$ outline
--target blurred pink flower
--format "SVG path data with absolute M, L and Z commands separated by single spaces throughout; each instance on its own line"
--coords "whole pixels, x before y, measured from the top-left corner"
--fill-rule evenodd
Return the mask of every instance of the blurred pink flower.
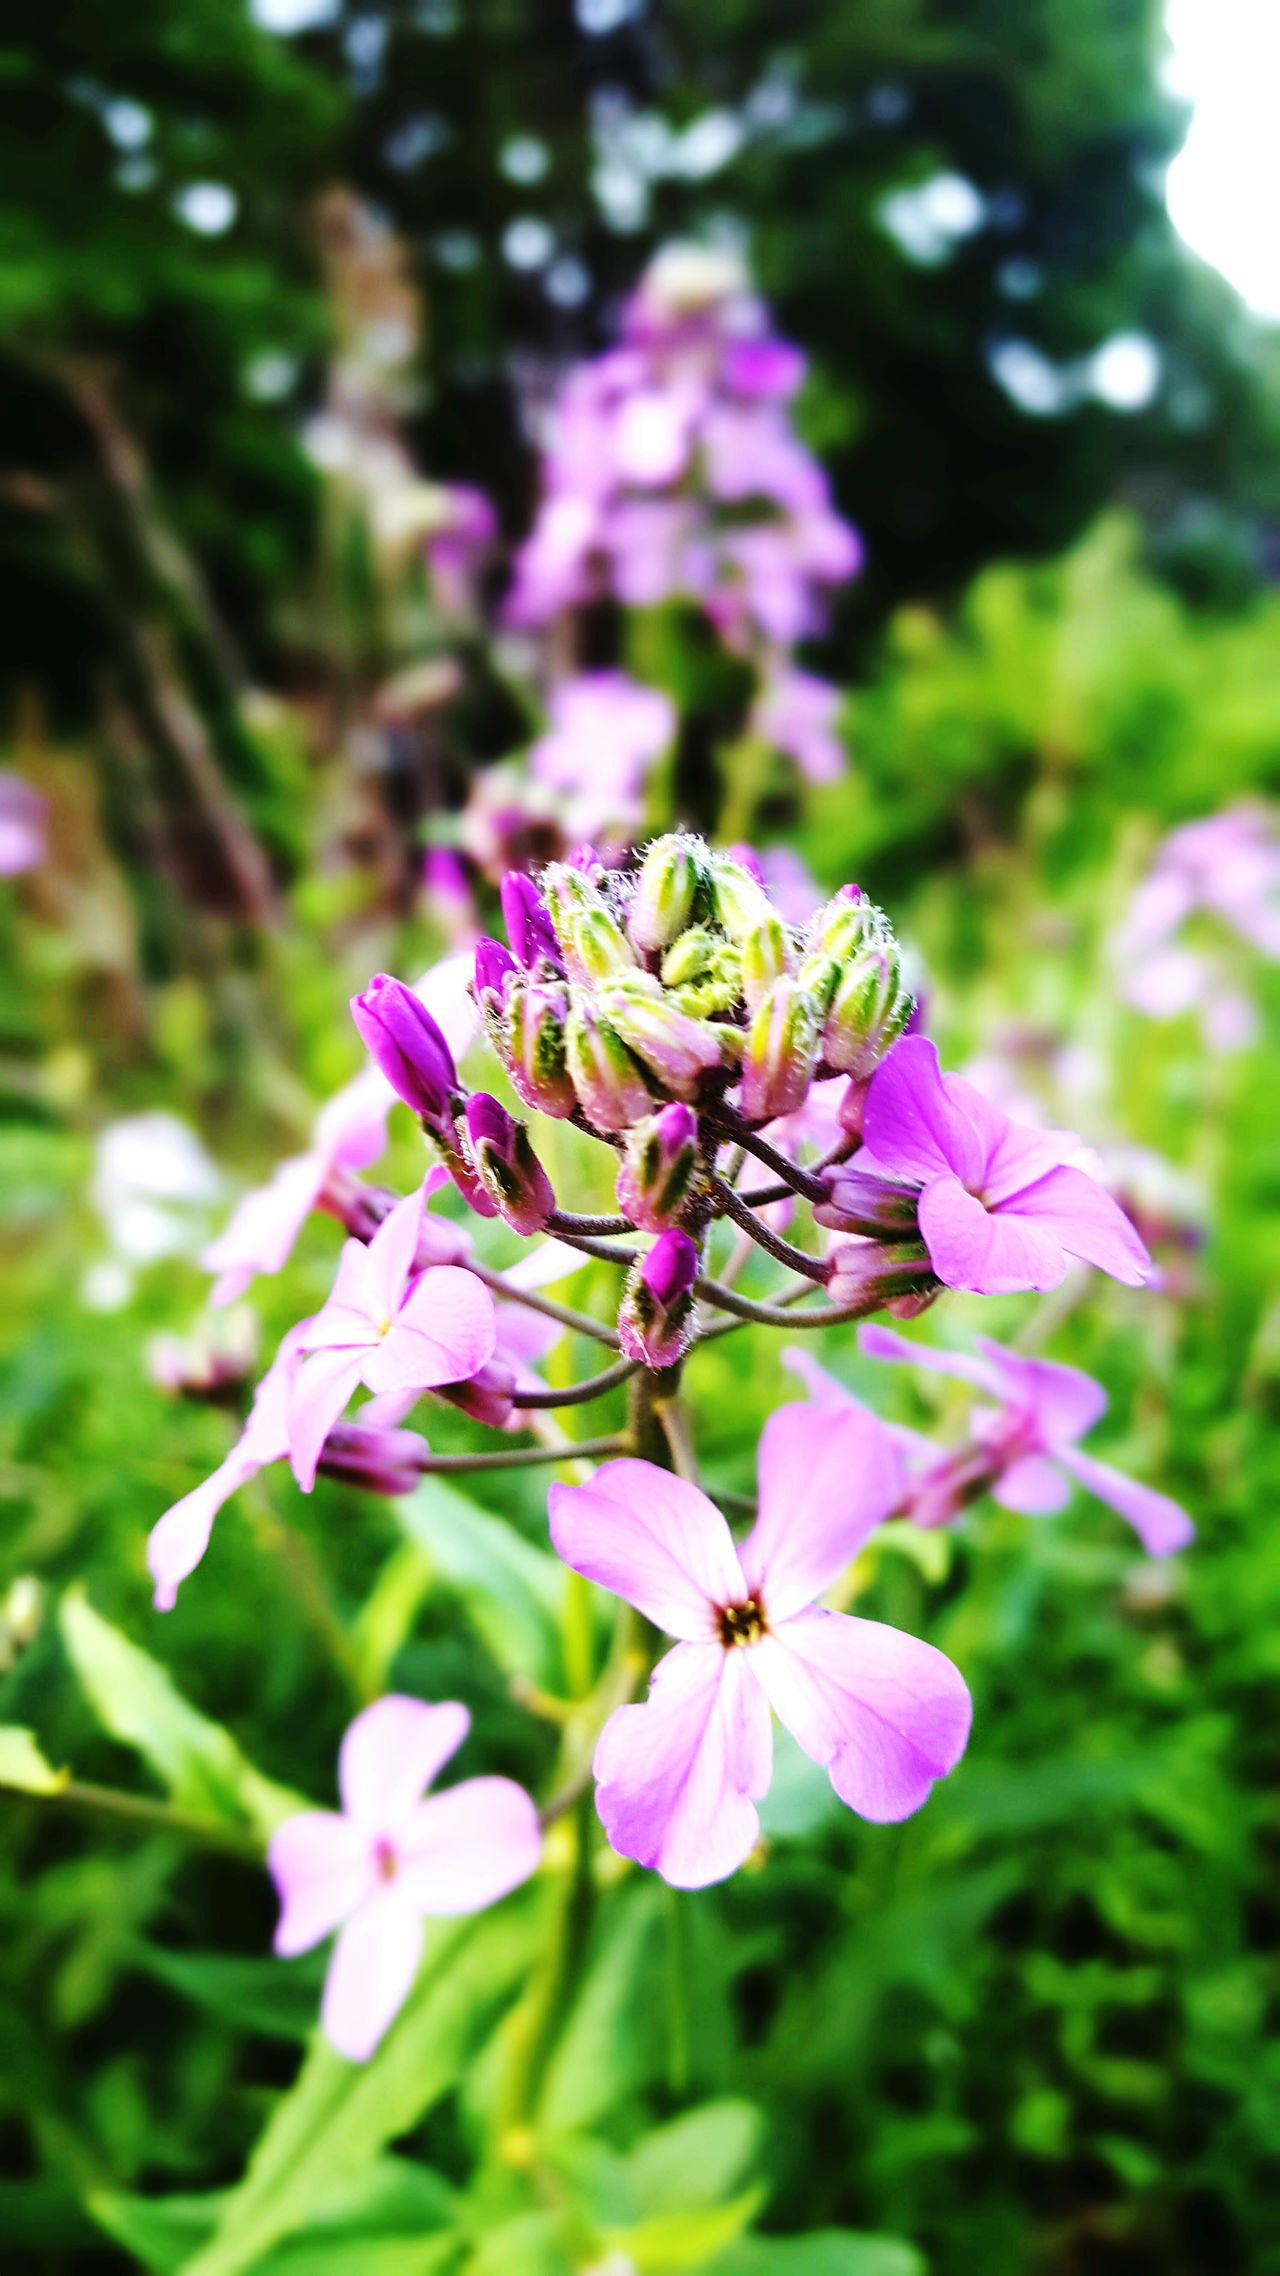
M 576 676 L 553 691 L 550 701 L 551 730 L 534 744 L 528 758 L 534 777 L 569 801 L 568 831 L 590 837 L 609 822 L 637 822 L 642 811 L 645 781 L 654 763 L 674 738 L 676 710 L 666 693 L 635 681 L 620 671 L 602 671 Z
M 0 768 L 0 877 L 17 875 L 39 865 L 46 857 L 47 803 L 39 792 L 16 773 Z

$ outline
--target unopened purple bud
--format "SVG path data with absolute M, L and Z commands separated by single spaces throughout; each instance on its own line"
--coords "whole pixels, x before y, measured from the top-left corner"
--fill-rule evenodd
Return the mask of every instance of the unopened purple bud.
M 925 1247 L 919 1242 L 889 1245 L 862 1240 L 841 1241 L 832 1251 L 828 1263 L 827 1293 L 832 1305 L 841 1309 L 859 1307 L 869 1314 L 898 1298 L 931 1297 L 938 1285 Z
M 515 960 L 504 945 L 487 936 L 479 941 L 475 950 L 474 987 L 477 1000 L 482 1010 L 501 1010 L 508 977 L 519 969 Z
M 352 1016 L 369 1053 L 398 1096 L 434 1128 L 448 1116 L 451 1096 L 458 1090 L 457 1071 L 445 1037 L 429 1011 L 406 985 L 393 977 L 379 973 L 351 1003 Z
M 630 1130 L 616 1180 L 618 1204 L 639 1228 L 660 1233 L 674 1223 L 686 1205 L 697 1180 L 699 1166 L 697 1117 L 689 1106 L 674 1101 Z
M 418 1483 L 430 1451 L 427 1442 L 418 1432 L 363 1425 L 358 1422 L 337 1424 L 326 1436 L 317 1467 L 322 1474 L 382 1495 L 399 1496 L 412 1492 Z
M 619 1337 L 623 1355 L 654 1370 L 675 1365 L 689 1344 L 693 1314 L 692 1290 L 699 1271 L 698 1248 L 684 1231 L 670 1229 L 662 1233 L 641 1262 L 632 1268 L 619 1312 Z
M 811 997 L 795 978 L 784 977 L 775 982 L 760 1001 L 747 1032 L 740 1100 L 742 1114 L 754 1124 L 794 1113 L 805 1101 L 816 1066 L 820 1039 L 819 1019 Z
M 562 968 L 561 954 L 550 916 L 533 880 L 522 872 L 508 871 L 500 883 L 500 897 L 504 920 L 515 959 L 524 969 L 530 969 L 544 957 L 558 968 Z
M 816 1221 L 830 1229 L 876 1239 L 899 1241 L 918 1237 L 918 1194 L 856 1167 L 842 1167 L 831 1173 L 828 1180 L 830 1199 L 813 1210 Z
M 535 1153 L 526 1128 L 489 1094 L 477 1092 L 468 1099 L 465 1111 L 468 1155 L 478 1180 L 500 1214 L 515 1231 L 526 1237 L 543 1228 L 556 1203 L 553 1189 Z
M 494 1357 L 469 1380 L 437 1388 L 436 1395 L 454 1406 L 474 1420 L 489 1427 L 500 1428 L 505 1426 L 512 1412 L 516 1382 L 515 1372 L 509 1363 Z

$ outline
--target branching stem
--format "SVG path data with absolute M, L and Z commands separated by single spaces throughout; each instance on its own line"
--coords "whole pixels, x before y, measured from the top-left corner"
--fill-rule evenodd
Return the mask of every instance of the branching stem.
M 760 1223 L 746 1204 L 724 1181 L 713 1172 L 710 1178 L 711 1190 L 722 1209 L 756 1245 L 770 1254 L 779 1262 L 815 1281 L 825 1281 L 828 1268 L 823 1260 L 815 1259 Z
M 559 1389 L 549 1388 L 544 1391 L 515 1391 L 512 1405 L 519 1410 L 554 1409 L 585 1404 L 627 1381 L 636 1370 L 637 1362 L 623 1359 L 610 1368 L 578 1384 Z
M 584 1335 L 615 1350 L 620 1349 L 617 1333 L 590 1316 L 562 1305 L 534 1291 L 513 1286 L 499 1273 L 472 1261 L 467 1268 L 503 1300 L 517 1303 L 557 1322 L 571 1331 Z

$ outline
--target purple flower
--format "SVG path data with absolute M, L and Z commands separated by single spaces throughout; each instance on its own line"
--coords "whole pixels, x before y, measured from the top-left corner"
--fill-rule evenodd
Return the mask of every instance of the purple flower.
M 465 1112 L 468 1157 L 485 1191 L 507 1224 L 524 1237 L 542 1230 L 555 1206 L 554 1190 L 533 1149 L 527 1130 L 491 1095 L 480 1091 L 469 1097 Z
M 699 1272 L 699 1252 L 696 1244 L 685 1231 L 673 1227 L 661 1233 L 629 1276 L 617 1322 L 623 1355 L 654 1370 L 673 1366 L 687 1348 L 692 1320 L 692 1291 Z
M 939 1650 L 886 1626 L 827 1610 L 817 1603 L 894 1505 L 900 1487 L 897 1458 L 888 1436 L 869 1413 L 823 1415 L 805 1404 L 777 1409 L 765 1427 L 759 1453 L 760 1513 L 739 1550 L 720 1512 L 696 1487 L 640 1460 L 609 1462 L 584 1486 L 551 1488 L 551 1539 L 570 1567 L 621 1596 L 678 1641 L 655 1671 L 646 1703 L 617 1709 L 602 1733 L 595 1756 L 598 1808 L 611 1845 L 680 1887 L 699 1887 L 723 1878 L 740 1866 L 758 1837 L 757 1802 L 771 1777 L 771 1708 L 812 1758 L 826 1767 L 839 1798 L 873 1822 L 894 1822 L 911 1814 L 958 1761 L 968 1738 L 972 1707 L 963 1678 Z
M 477 1000 L 481 1006 L 501 1010 L 508 977 L 519 969 L 514 958 L 504 945 L 490 937 L 482 937 L 475 947 L 474 984 Z
M 522 872 L 508 871 L 502 879 L 500 889 L 501 906 L 511 948 L 517 962 L 528 971 L 542 958 L 546 958 L 559 971 L 563 966 L 560 948 L 550 916 L 533 880 Z
M 428 1705 L 411 1698 L 388 1694 L 363 1711 L 346 1731 L 338 1760 L 342 1812 L 308 1811 L 286 1820 L 272 1836 L 267 1861 L 282 1906 L 274 1948 L 284 1958 L 306 1951 L 338 1929 L 324 1988 L 320 2022 L 335 2048 L 354 2062 L 368 2059 L 410 1993 L 421 1959 L 424 1917 L 457 1917 L 487 1908 L 527 1879 L 537 1868 L 542 1840 L 534 1805 L 523 1789 L 508 1779 L 482 1776 L 427 1797 L 424 1791 L 461 1744 L 469 1728 L 468 1710 L 457 1702 Z
M 45 836 L 47 817 L 46 801 L 36 789 L 11 770 L 0 769 L 0 877 L 14 876 L 37 866 L 45 859 L 47 850 Z
M 154 1585 L 155 1609 L 172 1610 L 179 1586 L 198 1565 L 206 1551 L 216 1517 L 227 1499 L 267 1465 L 284 1458 L 288 1450 L 288 1403 L 300 1356 L 300 1338 L 310 1323 L 302 1322 L 285 1337 L 275 1360 L 259 1384 L 242 1435 L 213 1473 L 165 1512 L 152 1529 L 147 1543 L 147 1563 Z
M 1148 1253 L 1126 1216 L 1095 1180 L 1064 1160 L 1077 1142 L 1061 1134 L 1040 1132 L 1010 1119 L 960 1076 L 941 1074 L 935 1045 L 922 1036 L 900 1039 L 870 1080 L 863 1123 L 864 1145 L 857 1167 L 920 1186 L 918 1222 L 937 1278 L 950 1288 L 989 1295 L 1055 1288 L 1064 1277 L 1069 1256 L 1094 1265 L 1129 1286 L 1142 1285 L 1152 1269 Z
M 765 682 L 752 712 L 751 726 L 761 738 L 789 756 L 808 780 L 818 784 L 836 781 L 845 772 L 846 750 L 836 730 L 843 701 L 841 690 L 807 672 L 784 665 Z
M 629 1131 L 617 1178 L 617 1199 L 622 1210 L 643 1230 L 659 1233 L 673 1224 L 685 1207 L 696 1180 L 699 1168 L 697 1119 L 690 1106 L 674 1101 Z
M 620 671 L 597 671 L 568 680 L 553 691 L 550 701 L 551 730 L 534 744 L 528 756 L 533 777 L 572 801 L 572 828 L 589 836 L 611 822 L 634 822 L 640 815 L 645 783 L 652 766 L 672 740 L 676 722 L 674 705 L 663 691 L 636 682 Z
M 1002 1506 L 1027 1515 L 1051 1514 L 1067 1502 L 1070 1478 L 1114 1508 L 1133 1527 L 1149 1554 L 1163 1557 L 1187 1545 L 1195 1530 L 1186 1512 L 1169 1497 L 1135 1481 L 1080 1450 L 1078 1442 L 1099 1422 L 1108 1405 L 1105 1389 L 1086 1373 L 1067 1366 L 1019 1354 L 987 1338 L 978 1339 L 979 1357 L 919 1345 L 875 1324 L 859 1330 L 860 1347 L 869 1357 L 910 1364 L 967 1381 L 996 1401 L 995 1409 L 979 1411 L 974 1432 L 986 1463 L 981 1485 Z
M 333 1290 L 323 1310 L 305 1326 L 298 1348 L 311 1355 L 298 1370 L 288 1406 L 289 1443 L 294 1472 L 302 1489 L 310 1491 L 323 1441 L 361 1382 L 375 1393 L 423 1391 L 472 1376 L 492 1357 L 496 1338 L 494 1307 L 488 1291 L 474 1275 L 459 1267 L 441 1266 L 415 1272 L 424 1201 L 420 1189 L 392 1210 L 367 1248 L 351 1240 L 344 1246 Z
M 368 1051 L 397 1096 L 425 1120 L 436 1125 L 446 1117 L 458 1085 L 457 1070 L 446 1039 L 434 1017 L 411 989 L 387 974 L 377 974 L 364 992 L 351 999 L 352 1016 Z

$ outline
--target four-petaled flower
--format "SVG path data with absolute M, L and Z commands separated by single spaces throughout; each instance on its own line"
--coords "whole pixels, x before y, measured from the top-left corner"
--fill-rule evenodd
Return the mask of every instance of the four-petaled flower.
M 907 1036 L 896 1044 L 870 1080 L 857 1167 L 920 1186 L 919 1228 L 937 1278 L 948 1288 L 990 1295 L 1054 1288 L 1064 1279 L 1069 1256 L 1094 1265 L 1131 1287 L 1143 1284 L 1152 1269 L 1147 1250 L 1123 1211 L 1093 1178 L 1067 1161 L 1079 1142 L 1067 1134 L 1038 1131 L 1009 1118 L 961 1076 L 941 1074 L 936 1046 L 923 1036 Z
M 1081 1450 L 1078 1443 L 1104 1415 L 1108 1402 L 1104 1388 L 1080 1369 L 1020 1354 L 983 1337 L 978 1340 L 978 1356 L 913 1343 L 878 1324 L 867 1324 L 859 1332 L 860 1347 L 869 1357 L 911 1364 L 970 1383 L 997 1402 L 995 1410 L 981 1409 L 974 1419 L 974 1433 L 990 1466 L 982 1485 L 1000 1505 L 1026 1515 L 1050 1515 L 1063 1507 L 1069 1497 L 1071 1479 L 1115 1509 L 1134 1529 L 1149 1555 L 1164 1556 L 1183 1548 L 1195 1534 L 1191 1518 L 1172 1498 L 1132 1479 Z M 919 1484 L 928 1493 L 928 1473 Z
M 550 1490 L 551 1534 L 559 1554 L 573 1569 L 621 1596 L 678 1641 L 655 1670 L 647 1702 L 616 1710 L 596 1749 L 597 1804 L 611 1846 L 685 1888 L 723 1879 L 742 1863 L 758 1837 L 756 1802 L 768 1789 L 772 1765 L 771 1707 L 808 1755 L 826 1767 L 839 1797 L 867 1819 L 890 1823 L 911 1814 L 958 1761 L 968 1737 L 972 1707 L 964 1680 L 942 1652 L 912 1636 L 816 1603 L 895 1504 L 901 1475 L 892 1441 L 868 1412 L 823 1416 L 804 1404 L 777 1409 L 764 1428 L 759 1451 L 760 1515 L 739 1550 L 716 1506 L 694 1486 L 639 1459 L 607 1463 L 587 1485 Z
M 470 1717 L 464 1705 L 451 1702 L 434 1705 L 390 1694 L 363 1711 L 345 1733 L 338 1760 L 342 1812 L 306 1811 L 283 1822 L 271 1840 L 267 1861 L 282 1905 L 274 1946 L 281 1957 L 302 1953 L 339 1928 L 325 1983 L 320 2021 L 333 2044 L 354 2062 L 370 2056 L 412 1988 L 422 1950 L 424 1917 L 465 1915 L 491 1905 L 532 1875 L 540 1858 L 541 1836 L 535 1807 L 523 1788 L 502 1777 L 478 1777 L 424 1799 L 425 1790 L 467 1735 Z
M 304 1490 L 311 1490 L 323 1441 L 361 1382 L 376 1394 L 425 1390 L 471 1378 L 492 1356 L 497 1336 L 493 1300 L 480 1280 L 464 1268 L 446 1265 L 415 1272 L 423 1219 L 423 1193 L 421 1187 L 390 1212 L 367 1247 L 352 1239 L 344 1245 L 333 1290 L 322 1311 L 305 1326 L 297 1347 L 308 1355 L 295 1376 L 289 1408 L 290 1451 L 295 1476 Z

